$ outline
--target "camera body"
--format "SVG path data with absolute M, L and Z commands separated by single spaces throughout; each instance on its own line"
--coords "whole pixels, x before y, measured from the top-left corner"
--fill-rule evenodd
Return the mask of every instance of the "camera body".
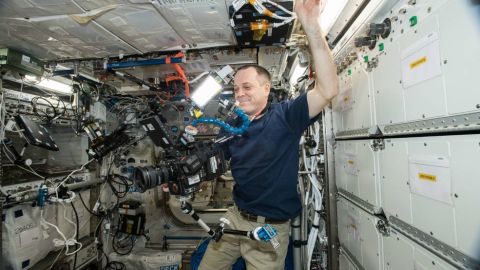
M 222 174 L 226 172 L 226 163 L 223 152 L 212 143 L 208 142 L 198 141 L 190 144 L 189 148 L 174 151 L 176 157 L 167 159 L 161 164 L 155 166 L 137 167 L 134 169 L 132 177 L 135 185 L 140 192 L 144 192 L 147 190 L 163 184 L 167 184 L 169 189 L 170 194 L 185 196 L 190 194 L 198 190 L 201 182 L 213 180 Z

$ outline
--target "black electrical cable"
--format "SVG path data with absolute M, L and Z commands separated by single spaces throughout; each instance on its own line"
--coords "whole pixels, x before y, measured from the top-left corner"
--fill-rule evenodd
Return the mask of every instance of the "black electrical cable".
M 128 190 L 121 192 L 123 191 L 118 191 L 114 186 L 112 183 L 113 182 L 110 177 L 107 181 L 107 182 L 113 193 L 117 198 L 122 198 L 126 196 Z
M 105 268 L 100 267 L 102 266 L 101 259 L 99 260 L 100 262 L 100 266 L 99 268 L 97 263 L 97 270 L 98 268 L 102 269 L 106 269 L 107 265 L 111 262 L 110 261 L 107 255 L 103 250 L 103 247 L 101 250 L 103 255 L 105 256 L 106 260 L 106 264 Z M 97 260 L 98 262 L 98 257 Z
M 57 104 L 56 109 L 58 109 L 60 105 L 60 101 L 63 105 L 63 110 L 61 113 L 57 113 L 59 114 L 55 117 L 53 118 L 55 119 L 59 118 L 57 117 L 65 116 L 67 111 L 67 108 L 65 102 L 61 99 L 59 97 L 59 102 Z
M 128 191 L 128 182 L 124 181 L 123 183 L 119 183 L 119 182 L 113 180 L 113 179 L 115 176 L 110 174 L 113 163 L 113 159 L 110 163 L 110 164 L 107 171 L 106 181 L 114 194 L 117 198 L 118 199 L 125 197 Z M 125 191 L 119 191 L 113 186 L 112 182 L 122 185 L 125 185 Z
M 107 182 L 109 185 L 112 191 L 117 198 L 123 198 L 127 195 L 129 188 L 131 185 L 128 183 L 127 178 L 116 174 L 111 175 L 107 176 Z M 124 186 L 124 190 L 122 191 L 117 190 L 114 186 L 113 183 L 117 184 L 121 186 Z M 116 181 L 113 179 L 118 178 L 119 178 L 121 182 Z
M 126 269 L 126 267 L 124 263 L 116 261 L 111 261 L 110 263 L 109 261 L 105 267 L 105 270 L 122 270 Z
M 51 122 L 57 115 L 57 109 L 47 98 L 38 96 L 39 97 L 36 97 L 32 98 L 31 103 L 33 109 L 33 113 L 37 116 L 41 118 L 44 118 L 46 122 Z M 50 114 L 46 111 L 44 111 L 37 109 L 37 103 L 39 99 L 40 99 L 46 102 L 53 110 L 53 116 L 49 115 Z M 42 112 L 42 114 L 39 113 Z
M 130 254 L 133 249 L 134 245 L 135 245 L 134 240 L 132 237 L 132 235 L 129 235 L 130 243 L 130 247 L 127 252 L 120 252 L 117 248 L 115 242 L 119 234 L 118 230 L 117 232 L 114 236 L 112 240 L 112 247 L 115 252 L 120 255 L 126 255 Z
M 113 178 L 112 176 L 111 181 L 117 184 L 126 186 L 127 190 L 128 188 L 128 187 L 132 185 L 133 183 L 132 184 L 128 183 L 129 179 L 126 177 L 121 175 L 115 174 L 113 174 Z M 115 177 L 116 178 L 120 179 L 121 182 L 115 181 Z
M 74 212 L 76 220 L 76 240 L 78 243 L 79 237 L 79 219 L 77 211 L 72 201 L 71 203 L 70 203 Z M 73 270 L 77 269 L 76 268 L 77 260 L 77 256 L 78 252 L 75 252 L 73 267 Z M 77 246 L 77 244 L 74 245 Z
M 81 194 L 81 192 L 78 192 L 80 199 L 83 205 L 88 212 L 92 215 L 97 216 L 95 217 L 100 217 L 100 215 L 95 213 L 87 207 L 87 206 Z

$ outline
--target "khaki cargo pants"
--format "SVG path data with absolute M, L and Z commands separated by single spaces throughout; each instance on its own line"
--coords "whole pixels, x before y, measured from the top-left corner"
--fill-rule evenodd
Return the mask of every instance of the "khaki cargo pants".
M 279 224 L 269 224 L 277 230 L 277 239 L 280 244 L 278 248 L 274 249 L 270 242 L 255 241 L 244 236 L 240 236 L 225 234 L 219 242 L 211 241 L 203 258 L 198 269 L 201 270 L 230 270 L 235 262 L 240 256 L 246 261 L 247 270 L 283 270 L 286 255 L 288 250 L 290 226 L 290 222 L 289 221 Z M 225 217 L 230 221 L 230 225 L 226 225 L 226 228 L 249 231 L 257 227 L 265 225 L 262 223 L 250 221 L 241 216 L 236 206 L 233 206 L 226 212 Z

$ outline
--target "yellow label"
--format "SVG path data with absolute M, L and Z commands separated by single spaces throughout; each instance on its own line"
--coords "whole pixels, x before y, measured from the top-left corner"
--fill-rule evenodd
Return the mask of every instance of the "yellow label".
M 425 180 L 429 181 L 436 182 L 437 178 L 437 176 L 429 174 L 423 173 L 419 173 L 418 176 L 421 180 Z
M 193 111 L 196 118 L 200 118 L 203 114 L 202 111 L 195 109 Z
M 427 62 L 427 58 L 425 57 L 423 57 L 411 63 L 410 64 L 410 68 L 413 69 Z

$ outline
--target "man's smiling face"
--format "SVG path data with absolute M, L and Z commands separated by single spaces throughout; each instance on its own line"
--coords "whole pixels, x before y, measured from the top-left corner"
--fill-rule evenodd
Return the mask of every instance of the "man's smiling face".
M 267 79 L 259 75 L 254 67 L 250 67 L 245 69 L 240 70 L 235 74 L 234 83 L 234 88 L 235 100 L 240 103 L 238 104 L 246 114 L 252 116 L 256 115 L 262 111 L 266 106 L 270 89 L 270 84 Z

